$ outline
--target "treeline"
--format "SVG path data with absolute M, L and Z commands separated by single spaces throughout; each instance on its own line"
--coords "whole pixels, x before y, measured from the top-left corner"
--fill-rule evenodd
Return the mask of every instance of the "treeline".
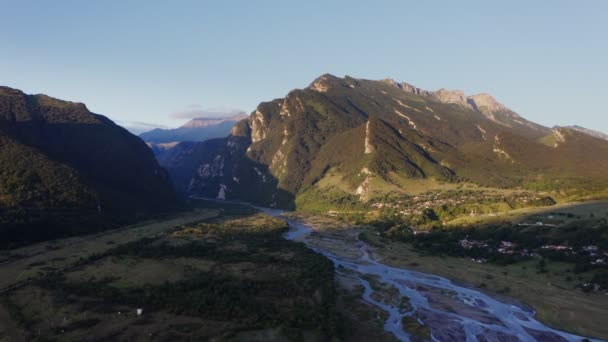
M 409 224 L 396 218 L 387 218 L 371 223 L 381 233 L 394 240 L 411 243 L 421 250 L 434 254 L 442 254 L 465 257 L 481 258 L 500 263 L 511 263 L 527 258 L 517 253 L 511 255 L 496 252 L 502 241 L 506 241 L 516 244 L 518 251 L 525 250 L 536 253 L 550 260 L 572 262 L 581 270 L 588 270 L 596 267 L 590 264 L 597 258 L 582 249 L 586 246 L 596 246 L 601 250 L 608 251 L 608 225 L 606 219 L 597 219 L 580 220 L 559 226 L 519 226 L 508 223 L 491 225 L 482 227 L 452 227 L 448 228 L 438 227 L 432 228 L 425 234 L 415 234 Z M 464 239 L 487 242 L 488 248 L 475 247 L 468 249 L 462 247 L 459 242 Z M 541 248 L 546 245 L 563 245 L 572 248 L 572 252 L 553 251 Z

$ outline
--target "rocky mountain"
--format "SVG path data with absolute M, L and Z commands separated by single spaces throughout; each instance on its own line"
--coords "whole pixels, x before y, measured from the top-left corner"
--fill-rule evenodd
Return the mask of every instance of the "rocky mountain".
M 567 126 L 564 128 L 575 130 L 603 140 L 608 140 L 608 134 L 603 133 L 598 131 L 585 128 L 580 126 L 575 125 L 573 126 Z M 556 127 L 554 128 L 558 128 L 560 127 Z
M 152 144 L 163 144 L 186 141 L 202 141 L 215 138 L 221 138 L 226 137 L 229 133 L 231 128 L 239 121 L 248 116 L 242 112 L 232 116 L 215 118 L 195 118 L 178 128 L 172 129 L 161 129 L 159 128 L 140 134 L 140 137 L 145 141 Z
M 149 148 L 138 138 L 103 116 L 91 113 L 84 104 L 64 101 L 42 95 L 27 95 L 18 90 L 0 86 L 0 240 L 4 243 L 40 240 L 66 234 L 92 231 L 132 220 L 138 215 L 166 209 L 175 204 L 176 197 L 166 172 L 158 164 Z
M 339 204 L 366 201 L 376 196 L 392 192 L 408 192 L 415 184 L 446 183 L 470 183 L 490 187 L 563 191 L 582 191 L 608 187 L 608 143 L 570 128 L 551 129 L 528 121 L 487 94 L 467 96 L 464 92 L 447 90 L 429 91 L 389 79 L 376 81 L 348 77 L 340 78 L 327 74 L 318 78 L 307 88 L 293 90 L 284 98 L 261 103 L 253 113 L 234 127 L 229 137 L 190 145 L 177 149 L 163 162 L 178 190 L 185 195 L 238 199 L 283 207 L 300 207 L 311 201 Z

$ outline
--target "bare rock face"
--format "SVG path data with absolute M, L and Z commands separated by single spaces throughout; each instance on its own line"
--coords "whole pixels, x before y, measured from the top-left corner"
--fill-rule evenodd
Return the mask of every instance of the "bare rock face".
M 257 109 L 254 114 L 249 118 L 249 122 L 252 134 L 251 133 L 252 142 L 256 142 L 260 141 L 266 137 L 266 133 L 268 128 L 267 126 L 267 122 L 265 122 L 263 113 Z
M 474 95 L 467 97 L 467 103 L 474 109 L 479 111 L 481 107 L 482 108 L 486 108 L 489 112 L 495 112 L 501 110 L 506 110 L 507 108 L 496 100 L 495 98 L 490 95 L 486 93 Z
M 428 96 L 432 95 L 432 92 L 417 87 L 408 83 L 404 82 L 398 82 L 393 79 L 389 78 L 388 78 L 384 80 L 391 85 L 404 91 L 404 92 L 416 95 L 424 95 Z
M 329 88 L 329 81 L 332 76 L 326 74 L 321 76 L 312 82 L 308 89 L 310 89 L 323 93 L 327 92 Z
M 435 92 L 434 91 L 434 95 L 440 102 L 457 104 L 465 106 L 469 106 L 467 99 L 464 93 L 464 91 L 460 90 L 448 90 L 442 88 Z

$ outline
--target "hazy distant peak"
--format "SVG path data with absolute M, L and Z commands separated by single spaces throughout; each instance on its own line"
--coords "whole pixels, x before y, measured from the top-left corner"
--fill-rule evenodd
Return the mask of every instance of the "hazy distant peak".
M 231 112 L 229 117 L 222 113 L 216 113 L 210 117 L 200 117 L 192 119 L 180 127 L 173 129 L 154 129 L 150 131 L 144 132 L 139 135 L 146 142 L 155 144 L 188 141 L 202 141 L 210 139 L 218 138 L 227 136 L 230 132 L 231 128 L 238 122 L 248 117 L 246 113 L 242 112 Z
M 192 119 L 180 127 L 184 128 L 205 127 L 213 125 L 216 125 L 220 123 L 231 121 L 239 121 L 243 119 L 247 118 L 247 114 L 244 112 L 240 112 L 234 115 L 226 117 L 204 118 L 196 118 Z

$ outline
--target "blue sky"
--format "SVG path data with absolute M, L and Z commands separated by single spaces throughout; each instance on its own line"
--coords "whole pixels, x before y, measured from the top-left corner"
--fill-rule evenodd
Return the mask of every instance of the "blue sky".
M 21 89 L 28 93 L 43 93 L 63 99 L 84 102 L 93 111 L 124 122 L 142 122 L 170 126 L 181 124 L 185 120 L 175 118 L 175 114 L 193 110 L 210 111 L 240 109 L 251 112 L 259 102 L 284 96 L 291 89 L 304 87 L 323 73 L 373 79 L 392 78 L 432 90 L 440 88 L 461 89 L 468 94 L 486 92 L 527 118 L 548 126 L 576 124 L 608 132 L 608 111 L 605 104 L 608 94 L 608 1 L 297 1 L 28 1 L 0 0 L 0 84 Z

